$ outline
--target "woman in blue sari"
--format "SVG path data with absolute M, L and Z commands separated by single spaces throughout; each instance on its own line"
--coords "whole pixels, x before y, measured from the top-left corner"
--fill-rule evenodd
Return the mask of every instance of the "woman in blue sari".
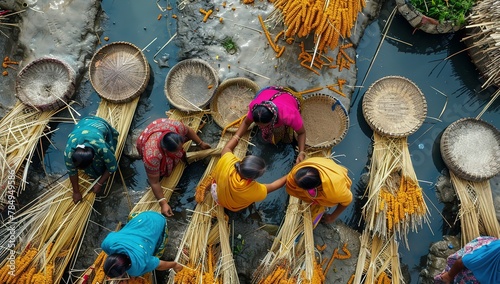
M 132 277 L 140 276 L 154 270 L 167 270 L 172 268 L 176 272 L 180 271 L 183 267 L 175 261 L 167 261 L 158 259 L 163 253 L 168 237 L 168 232 L 166 219 L 162 214 L 152 211 L 146 211 L 138 214 L 129 221 L 120 231 L 109 233 L 100 245 L 107 255 L 104 265 L 104 271 L 107 276 L 111 278 L 121 277 L 126 273 Z
M 445 271 L 434 277 L 435 283 L 452 283 L 475 284 L 479 283 L 483 284 L 500 283 L 500 240 L 495 237 L 482 236 L 475 239 L 468 243 L 461 249 L 448 257 Z
M 117 170 L 117 161 L 115 155 L 115 151 L 119 133 L 105 120 L 99 117 L 94 116 L 90 116 L 81 119 L 69 135 L 64 153 L 65 162 L 73 189 L 73 200 L 76 204 L 83 198 L 79 189 L 79 183 L 78 170 L 82 170 L 91 178 L 98 179 L 92 190 L 94 193 L 98 193 L 111 174 Z

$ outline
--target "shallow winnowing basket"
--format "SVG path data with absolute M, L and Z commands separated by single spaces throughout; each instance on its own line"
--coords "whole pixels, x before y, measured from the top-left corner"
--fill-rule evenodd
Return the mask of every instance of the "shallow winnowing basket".
M 312 94 L 308 95 L 304 95 L 304 99 L 301 106 L 301 115 L 303 119 L 306 132 L 306 145 L 315 148 L 330 148 L 336 145 L 343 140 L 349 128 L 349 119 L 347 111 L 340 101 L 332 96 L 324 94 Z
M 245 115 L 248 111 L 248 106 L 253 99 L 260 88 L 254 81 L 246 78 L 239 77 L 237 78 L 227 79 L 220 84 L 210 104 L 210 108 L 212 112 L 212 116 L 215 122 L 222 128 Z M 227 131 L 233 132 L 237 130 L 238 126 L 227 128 Z
M 18 74 L 16 80 L 16 95 L 23 104 L 30 106 L 42 111 L 52 110 L 56 110 L 66 105 L 73 95 L 75 91 L 75 80 L 76 74 L 72 67 L 64 62 L 54 58 L 39 58 L 26 65 Z
M 447 167 L 457 176 L 465 180 L 477 182 L 492 178 L 500 172 L 500 131 L 490 124 L 482 120 L 473 118 L 463 118 L 454 122 L 447 127 L 443 133 L 440 142 L 440 151 L 443 159 Z
M 165 94 L 169 102 L 175 107 L 184 111 L 199 111 L 209 103 L 217 89 L 219 80 L 217 72 L 206 62 L 200 59 L 187 59 L 179 62 L 171 68 L 167 75 L 164 88 Z
M 91 84 L 100 96 L 109 101 L 117 103 L 123 103 L 128 102 L 139 96 L 147 87 L 150 77 L 150 67 L 141 49 L 131 43 L 125 42 L 115 42 L 102 47 L 94 54 L 89 67 L 89 72 Z
M 388 76 L 380 79 L 373 83 L 364 94 L 362 105 L 363 115 L 369 126 L 380 135 L 396 138 L 406 137 L 417 131 L 424 122 L 427 112 L 427 105 L 424 95 L 415 83 L 406 78 L 398 76 Z

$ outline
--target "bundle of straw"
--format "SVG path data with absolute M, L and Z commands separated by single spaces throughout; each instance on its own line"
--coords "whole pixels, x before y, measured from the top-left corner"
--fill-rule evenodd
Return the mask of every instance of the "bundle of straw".
M 324 283 L 326 271 L 323 271 L 322 264 L 318 263 L 314 254 L 314 247 L 313 226 L 311 217 L 310 204 L 300 200 L 294 197 L 290 197 L 289 203 L 284 220 L 270 250 L 254 273 L 252 283 L 283 283 L 279 281 L 289 281 L 285 283 Z
M 12 195 L 16 196 L 25 189 L 25 183 L 28 173 L 28 167 L 24 167 L 21 174 L 20 172 L 26 161 L 30 161 L 34 153 L 40 138 L 56 130 L 47 130 L 47 126 L 53 116 L 63 109 L 42 112 L 25 105 L 18 101 L 14 107 L 0 122 L 0 157 L 2 160 L 0 167 L 0 212 L 7 203 L 6 195 Z M 14 175 L 18 175 L 16 179 Z
M 223 208 L 216 204 L 210 194 L 207 194 L 202 203 L 198 203 L 191 217 L 189 225 L 184 234 L 176 257 L 176 261 L 186 267 L 177 274 L 173 272 L 169 273 L 168 283 L 239 283 L 239 281 L 229 242 L 229 228 Z M 245 141 L 250 140 L 248 131 L 242 138 L 236 147 L 234 153 L 237 157 L 242 158 L 245 156 L 248 145 Z M 200 181 L 210 174 L 220 158 L 221 157 L 212 157 Z M 231 138 L 232 134 L 226 133 L 221 138 L 218 144 L 217 148 L 222 148 Z M 217 216 L 217 222 L 212 222 L 213 216 Z
M 388 279 L 390 283 L 404 283 L 400 266 L 398 250 L 398 242 L 397 242 L 394 234 L 390 238 L 383 240 L 378 235 L 373 236 L 366 230 L 362 233 L 361 240 L 361 246 L 354 279 L 352 283 L 387 283 L 380 281 Z
M 191 152 L 187 152 L 186 155 L 186 156 L 188 163 L 192 163 L 200 160 L 208 156 L 213 155 L 220 155 L 222 148 L 218 147 L 219 148 L 214 148 L 203 150 Z
M 402 138 L 390 138 L 374 133 L 374 146 L 370 169 L 370 179 L 365 194 L 368 198 L 362 212 L 366 222 L 366 230 L 368 230 L 374 235 L 378 235 L 383 239 L 391 237 L 393 232 L 403 239 L 408 248 L 407 234 L 410 230 L 415 231 L 422 226 L 424 222 L 429 222 L 428 217 L 428 210 L 424 200 L 422 188 L 419 187 L 418 182 L 411 160 L 406 137 Z
M 400 138 L 392 138 L 380 135 L 374 132 L 373 153 L 370 168 L 370 179 L 365 193 L 367 201 L 363 208 L 362 214 L 365 220 L 365 228 L 363 232 L 354 283 L 361 283 L 363 273 L 365 276 L 364 283 L 374 283 L 379 280 L 391 279 L 392 283 L 403 283 L 400 270 L 398 255 L 398 244 L 397 239 L 403 240 L 409 249 L 407 234 L 410 230 L 417 231 L 426 221 L 428 224 L 428 210 L 423 197 L 423 192 L 419 185 L 411 160 L 406 137 Z
M 46 281 L 60 282 L 65 270 L 75 251 L 87 226 L 91 210 L 96 196 L 91 191 L 94 182 L 83 173 L 79 173 L 79 182 L 83 197 L 83 201 L 75 205 L 72 200 L 72 187 L 69 178 L 57 184 L 48 190 L 51 194 L 45 195 L 33 205 L 41 210 L 33 212 L 30 207 L 24 206 L 18 213 L 17 217 L 5 224 L 6 227 L 15 228 L 16 235 L 21 241 L 16 248 L 20 251 L 21 269 L 16 269 L 16 276 L 9 276 L 7 283 L 17 283 L 21 276 L 28 275 L 33 271 L 37 278 L 30 283 L 42 283 L 40 279 L 44 276 Z M 126 104 L 115 104 L 102 100 L 97 111 L 97 116 L 104 118 L 120 133 L 116 149 L 115 156 L 119 160 L 138 101 L 139 97 Z M 112 175 L 107 183 L 104 193 L 109 192 L 114 175 Z M 35 256 L 26 257 L 31 250 L 36 250 Z M 2 246 L 6 247 L 8 237 L 2 239 Z M 5 258 L 1 266 L 8 266 Z M 29 232 L 29 236 L 24 236 L 22 232 Z M 54 267 L 54 269 L 47 269 L 47 267 Z
M 460 212 L 459 214 L 461 222 L 461 240 L 463 245 L 482 235 L 492 236 L 500 238 L 500 226 L 496 217 L 495 209 L 489 180 L 482 181 L 478 182 L 468 181 L 458 177 L 451 170 L 450 172 L 451 180 L 460 202 Z
M 483 90 L 491 86 L 500 86 L 500 73 L 498 69 L 498 63 L 500 59 L 500 52 L 498 47 L 500 44 L 500 11 L 497 9 L 491 9 L 493 5 L 497 5 L 496 1 L 488 0 L 483 0 L 475 3 L 468 18 L 469 25 L 466 26 L 467 29 L 471 29 L 470 36 L 462 38 L 462 41 L 472 41 L 472 48 L 470 53 L 473 60 L 483 72 L 486 79 L 482 86 Z

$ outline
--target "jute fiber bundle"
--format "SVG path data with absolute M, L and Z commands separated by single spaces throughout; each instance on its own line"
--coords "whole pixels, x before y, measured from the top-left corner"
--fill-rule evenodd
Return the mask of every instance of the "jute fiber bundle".
M 472 40 L 472 46 L 477 47 L 471 52 L 471 56 L 476 63 L 476 65 L 480 65 L 484 67 L 484 75 L 486 79 L 482 86 L 485 89 L 491 86 L 500 86 L 500 73 L 498 69 L 498 63 L 500 59 L 500 52 L 498 47 L 500 44 L 500 13 L 499 9 L 492 9 L 492 7 L 498 5 L 498 2 L 494 0 L 488 0 L 484 1 L 477 1 L 473 7 L 468 18 L 470 25 L 466 26 L 467 29 L 472 29 L 471 35 L 461 40 L 465 41 Z
M 34 153 L 40 138 L 51 133 L 52 130 L 47 131 L 47 126 L 53 116 L 63 109 L 45 111 L 41 112 L 18 101 L 12 110 L 4 116 L 0 122 L 0 157 L 1 161 L 0 166 L 0 211 L 3 210 L 3 206 L 7 203 L 7 195 L 17 195 L 25 189 L 26 183 L 25 183 L 28 173 L 28 167 L 23 167 L 26 161 L 30 161 Z M 7 190 L 14 191 L 7 194 Z
M 429 222 L 428 217 L 428 210 L 423 197 L 423 192 L 419 185 L 411 160 L 406 137 L 400 138 L 391 138 L 380 135 L 374 132 L 373 153 L 371 160 L 370 173 L 370 179 L 365 194 L 368 198 L 362 212 L 363 216 L 366 221 L 366 225 L 365 230 L 369 230 L 372 235 L 378 235 L 383 239 L 390 238 L 394 233 L 405 242 L 408 248 L 407 235 L 409 231 L 418 231 L 418 228 L 422 226 L 424 222 Z
M 370 232 L 364 230 L 361 236 L 361 246 L 354 279 L 352 283 L 404 283 L 399 260 L 398 246 L 399 246 L 394 234 L 389 238 L 384 240 L 376 235 L 372 236 Z
M 317 263 L 314 253 L 314 249 L 313 226 L 311 216 L 310 204 L 294 197 L 290 197 L 284 221 L 283 221 L 270 249 L 254 273 L 252 283 L 280 283 L 280 281 L 285 280 L 289 283 L 324 283 L 325 278 L 323 270 L 321 265 Z
M 78 246 L 86 228 L 95 199 L 95 194 L 90 191 L 95 182 L 90 180 L 82 171 L 79 175 L 79 184 L 83 197 L 82 201 L 75 205 L 72 199 L 72 187 L 69 178 L 52 186 L 41 198 L 19 210 L 14 220 L 10 221 L 5 225 L 15 227 L 16 236 L 21 240 L 16 249 L 19 253 L 19 265 L 15 276 L 8 276 L 6 283 L 18 283 L 22 279 L 32 281 L 27 283 L 60 282 L 67 267 Z M 119 133 L 115 156 L 119 160 L 139 98 L 138 97 L 126 104 L 114 104 L 102 99 L 96 115 L 108 121 Z M 114 175 L 109 178 L 104 193 L 109 192 Z M 31 280 L 22 278 L 31 275 L 31 270 L 34 274 Z M 2 245 L 6 245 L 7 236 L 2 238 Z M 7 263 L 5 259 L 1 264 L 5 267 Z M 33 211 L 33 207 L 38 209 Z
M 461 241 L 463 245 L 482 235 L 493 236 L 499 238 L 500 236 L 500 226 L 496 217 L 495 209 L 491 190 L 490 181 L 486 180 L 477 182 L 472 181 L 468 181 L 456 176 L 451 170 L 450 172 L 451 180 L 460 202 L 459 216 L 461 221 Z
M 173 272 L 169 273 L 168 283 L 221 283 L 228 284 L 239 283 L 239 281 L 229 241 L 229 228 L 223 208 L 215 203 L 210 193 L 207 193 L 201 203 L 198 203 L 192 214 L 188 227 L 184 234 L 175 260 L 185 267 L 177 274 Z M 241 159 L 245 157 L 248 146 L 246 141 L 250 140 L 248 131 L 240 140 L 233 152 L 237 157 Z M 221 157 L 215 155 L 211 159 L 200 181 L 200 182 L 211 173 L 216 164 Z M 232 133 L 226 133 L 221 138 L 216 148 L 223 148 L 232 137 Z M 216 218 L 217 222 L 211 221 Z
M 387 137 L 374 132 L 373 151 L 370 168 L 370 177 L 365 194 L 367 200 L 363 208 L 362 215 L 365 220 L 365 227 L 361 240 L 361 245 L 354 283 L 381 283 L 375 281 L 389 280 L 393 283 L 403 283 L 398 256 L 398 239 L 404 241 L 405 245 L 409 248 L 407 237 L 409 230 L 417 232 L 418 228 L 429 222 L 428 215 L 428 210 L 423 197 L 423 192 L 419 185 L 411 160 L 406 137 L 396 138 Z

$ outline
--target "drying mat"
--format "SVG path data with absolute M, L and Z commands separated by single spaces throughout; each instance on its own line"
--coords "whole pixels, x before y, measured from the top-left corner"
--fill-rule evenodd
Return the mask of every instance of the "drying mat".
M 206 62 L 200 59 L 188 59 L 180 62 L 173 66 L 167 75 L 165 82 L 164 90 L 167 98 L 172 105 L 180 110 L 189 111 L 199 111 L 210 102 L 218 85 L 218 76 L 215 70 Z
M 218 88 L 210 104 L 210 108 L 212 112 L 212 116 L 214 120 L 221 128 L 225 128 L 230 123 L 238 119 L 247 114 L 248 110 L 248 106 L 260 88 L 254 81 L 246 78 L 233 78 L 224 81 Z M 227 128 L 227 131 L 236 132 L 238 126 Z
M 89 69 L 91 83 L 94 88 L 101 97 L 109 101 L 117 103 L 123 103 L 128 102 L 139 96 L 146 88 L 148 84 L 150 76 L 150 70 L 149 65 L 141 49 L 130 43 L 126 42 L 114 42 L 100 48 L 94 55 L 91 61 Z
M 362 104 L 363 115 L 369 126 L 375 131 L 382 135 L 397 138 L 408 136 L 418 130 L 425 118 L 427 113 L 427 106 L 425 98 L 422 92 L 413 82 L 406 78 L 398 76 L 388 76 L 375 81 L 365 93 Z
M 71 98 L 75 90 L 75 71 L 67 64 L 57 59 L 51 58 L 41 58 L 31 62 L 20 71 L 16 80 L 16 95 L 20 101 L 27 105 L 42 111 L 51 110 L 56 110 L 66 105 L 68 100 Z
M 462 118 L 449 125 L 443 133 L 440 142 L 440 151 L 446 166 L 459 177 L 469 181 L 481 181 L 492 178 L 500 172 L 500 132 L 496 128 L 485 121 L 473 118 Z
M 301 107 L 302 109 L 301 113 L 304 123 L 304 127 L 307 133 L 306 138 L 306 145 L 315 148 L 326 148 L 334 146 L 344 139 L 349 127 L 349 118 L 346 110 L 340 101 L 333 97 L 325 94 L 313 94 L 309 95 L 305 95 Z

